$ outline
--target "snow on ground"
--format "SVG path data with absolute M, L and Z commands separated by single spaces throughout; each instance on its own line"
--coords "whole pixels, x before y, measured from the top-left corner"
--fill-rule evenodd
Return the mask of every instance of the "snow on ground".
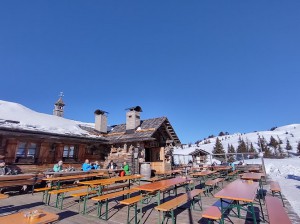
M 0 100 L 0 127 L 3 127 L 19 129 L 35 131 L 40 131 L 49 133 L 86 136 L 92 136 L 88 132 L 80 128 L 79 125 L 91 126 L 91 124 L 84 123 L 52 115 L 37 112 L 30 109 L 22 105 L 17 103 L 4 101 Z
M 294 158 L 280 159 L 264 159 L 265 166 L 267 175 L 273 180 L 278 181 L 281 187 L 283 194 L 290 203 L 296 213 L 300 216 L 300 157 L 292 157 Z M 254 159 L 252 160 L 244 160 L 248 164 L 261 164 L 261 159 Z
M 291 159 L 285 159 L 279 160 L 273 159 L 266 159 L 265 161 L 266 171 L 269 176 L 274 180 L 278 181 L 282 189 L 282 192 L 289 202 L 294 209 L 296 213 L 300 216 L 300 158 L 293 158 Z

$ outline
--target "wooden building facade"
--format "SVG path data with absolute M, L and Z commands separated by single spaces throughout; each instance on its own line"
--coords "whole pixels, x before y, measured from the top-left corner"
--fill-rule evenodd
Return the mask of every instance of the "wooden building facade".
M 99 110 L 95 111 L 95 127 L 88 126 L 84 123 L 77 125 L 83 130 L 87 131 L 90 135 L 84 136 L 70 133 L 64 134 L 58 134 L 37 130 L 26 130 L 21 127 L 17 128 L 10 128 L 7 123 L 16 121 L 0 120 L 0 151 L 0 159 L 4 159 L 7 164 L 15 166 L 24 172 L 50 168 L 59 160 L 63 160 L 65 164 L 77 167 L 81 165 L 86 158 L 92 162 L 97 160 L 104 168 L 112 159 L 119 167 L 125 160 L 129 163 L 133 172 L 137 173 L 139 169 L 135 162 L 137 159 L 138 163 L 150 162 L 153 170 L 162 171 L 171 169 L 170 160 L 173 146 L 181 144 L 172 126 L 166 117 L 156 118 L 144 120 L 140 119 L 141 107 L 133 107 L 128 110 L 126 114 L 126 123 L 109 127 L 106 126 L 107 121 L 104 112 Z

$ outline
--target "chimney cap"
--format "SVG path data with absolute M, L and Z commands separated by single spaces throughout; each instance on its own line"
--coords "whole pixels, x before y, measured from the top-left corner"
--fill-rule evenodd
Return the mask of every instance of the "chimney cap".
M 139 112 L 143 112 L 141 107 L 139 106 L 134 106 L 136 107 L 131 107 L 124 110 L 136 111 Z
M 108 113 L 108 112 L 98 109 L 96 110 L 95 110 L 94 114 L 99 115 L 109 114 Z

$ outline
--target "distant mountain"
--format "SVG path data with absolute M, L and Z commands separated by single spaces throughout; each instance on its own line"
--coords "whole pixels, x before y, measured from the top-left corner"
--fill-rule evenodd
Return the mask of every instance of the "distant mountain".
M 243 140 L 248 146 L 252 143 L 257 152 L 261 151 L 259 144 L 259 139 L 265 139 L 267 146 L 270 142 L 271 136 L 278 142 L 283 152 L 285 153 L 287 152 L 286 147 L 288 140 L 292 149 L 287 151 L 292 155 L 297 153 L 297 147 L 300 140 L 300 124 L 292 124 L 276 128 L 272 128 L 272 131 L 261 131 L 246 133 L 245 134 L 239 133 L 208 138 L 199 142 L 198 144 L 186 145 L 182 145 L 182 147 L 175 148 L 174 153 L 183 154 L 188 154 L 196 149 L 202 149 L 210 153 L 212 152 L 216 142 L 216 140 L 218 137 L 223 146 L 225 151 L 227 152 L 228 144 L 233 146 L 236 150 L 239 144 L 239 140 Z M 269 145 L 268 147 L 273 154 L 274 152 L 274 147 Z

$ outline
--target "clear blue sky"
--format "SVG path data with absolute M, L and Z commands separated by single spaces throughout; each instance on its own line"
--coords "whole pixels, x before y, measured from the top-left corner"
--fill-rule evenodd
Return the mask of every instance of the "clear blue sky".
M 165 1 L 158 0 L 144 1 L 91 1 L 63 1 L 0 1 L 0 74 L 1 80 L 0 99 L 17 102 L 40 112 L 51 113 L 60 91 L 64 91 L 66 104 L 65 117 L 82 121 L 93 122 L 95 109 L 99 108 L 110 112 L 108 124 L 125 123 L 125 108 L 139 104 L 144 110 L 142 119 L 164 116 L 168 117 L 183 143 L 191 142 L 222 131 L 235 132 L 244 132 L 269 129 L 274 126 L 300 122 L 299 88 L 300 78 L 300 0 L 280 1 L 210 1 L 177 1 L 173 0 Z

